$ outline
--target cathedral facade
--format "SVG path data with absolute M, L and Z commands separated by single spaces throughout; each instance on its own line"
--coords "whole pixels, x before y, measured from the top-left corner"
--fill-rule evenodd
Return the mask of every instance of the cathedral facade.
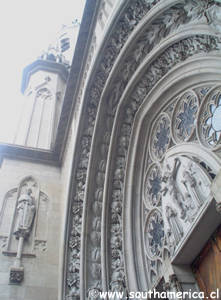
M 14 144 L 1 144 L 0 227 L 0 300 L 68 300 L 101 299 L 101 292 L 122 292 L 122 297 L 115 295 L 113 299 L 142 299 L 142 292 L 152 291 L 165 293 L 165 299 L 176 299 L 168 293 L 188 293 L 186 299 L 200 299 L 202 293 L 209 299 L 220 299 L 221 277 L 221 195 L 221 26 L 221 2 L 217 0 L 87 0 L 72 63 L 70 69 L 62 57 L 49 52 L 25 69 L 22 87 L 27 99 Z M 198 298 L 191 296 L 198 292 Z

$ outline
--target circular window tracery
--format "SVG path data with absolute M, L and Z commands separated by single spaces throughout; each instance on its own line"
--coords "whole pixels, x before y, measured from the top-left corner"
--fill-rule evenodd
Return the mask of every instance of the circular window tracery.
M 150 259 L 153 259 L 160 256 L 164 245 L 164 236 L 165 238 L 164 231 L 164 224 L 161 212 L 157 209 L 155 209 L 151 211 L 146 220 L 145 231 L 144 229 L 144 234 L 146 249 L 147 254 Z
M 151 206 L 154 207 L 159 205 L 161 201 L 161 190 L 162 186 L 161 181 L 162 175 L 160 169 L 160 168 L 157 164 L 153 163 L 149 168 L 146 174 L 145 178 L 144 195 L 144 199 L 146 206 L 150 208 Z
M 157 121 L 154 123 L 151 135 L 152 136 L 152 140 L 150 144 L 150 152 L 154 160 L 161 160 L 166 152 L 169 146 L 171 138 L 170 131 L 170 121 L 169 117 L 166 113 L 162 113 L 164 114 L 161 114 Z
M 200 108 L 199 115 L 199 117 L 197 127 L 197 131 L 200 142 L 205 146 L 211 148 L 215 150 L 220 149 L 221 145 L 221 89 L 219 88 L 215 88 L 206 96 Z
M 180 152 L 180 146 L 189 147 L 188 142 L 193 147 L 203 140 L 206 146 L 203 134 L 199 135 L 199 120 L 205 120 L 206 126 L 210 126 L 210 131 L 207 129 L 208 134 L 212 135 L 211 128 L 215 131 L 220 132 L 217 138 L 221 139 L 221 96 L 221 91 L 217 94 L 213 96 L 213 102 L 207 103 L 212 90 L 211 86 L 201 86 L 184 91 L 180 95 L 176 95 L 161 112 L 154 122 L 148 134 L 148 150 L 146 154 L 146 163 L 147 167 L 143 181 L 143 236 L 147 261 L 146 268 L 153 270 L 156 278 L 160 276 L 155 264 L 159 261 L 163 261 L 165 253 L 170 257 L 174 257 L 181 248 L 190 229 L 198 222 L 197 219 L 210 199 L 210 179 L 206 168 L 202 168 L 196 157 Z M 204 110 L 204 116 L 200 113 Z M 149 284 L 153 286 L 151 279 Z M 206 109 L 210 112 L 205 114 Z
M 172 130 L 173 138 L 177 144 L 178 143 L 188 141 L 191 137 L 193 133 L 195 128 L 196 118 L 199 103 L 197 95 L 192 91 L 188 91 L 182 96 L 180 98 L 178 102 L 175 107 L 172 118 Z

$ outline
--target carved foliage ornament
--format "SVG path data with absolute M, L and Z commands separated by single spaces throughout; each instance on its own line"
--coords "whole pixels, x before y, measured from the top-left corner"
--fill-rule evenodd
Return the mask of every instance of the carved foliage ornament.
M 144 196 L 145 206 L 146 204 L 148 208 L 150 203 L 151 206 L 156 206 L 160 204 L 162 196 L 161 198 L 162 181 L 161 183 L 162 174 L 161 176 L 160 166 L 154 163 L 154 164 L 151 165 L 146 174 L 144 184 Z
M 147 218 L 145 227 L 144 232 L 144 236 L 146 248 L 147 255 L 151 258 L 153 258 L 157 256 L 160 256 L 164 245 L 164 236 L 165 236 L 164 232 L 164 228 L 163 219 L 161 213 L 161 212 L 156 209 L 154 209 Z
M 198 98 L 196 94 L 192 91 L 189 91 L 182 96 L 180 97 L 174 110 L 174 114 L 172 120 L 172 134 L 174 139 L 176 143 L 187 141 L 190 139 L 193 133 L 196 123 L 196 115 L 198 110 L 199 104 Z
M 166 152 L 169 146 L 170 142 L 170 119 L 164 112 L 154 124 L 153 126 L 153 130 L 151 134 L 153 137 L 152 142 L 150 145 L 150 152 L 152 156 L 153 159 L 161 160 L 163 156 Z
M 123 154 L 125 159 L 127 155 L 128 147 L 129 143 L 128 140 L 131 130 L 133 119 L 136 112 L 143 100 L 145 96 L 160 78 L 160 74 L 154 72 L 154 67 L 158 68 L 158 60 L 162 61 L 162 56 L 153 63 L 151 67 L 148 67 L 148 71 L 143 76 L 141 80 L 137 85 L 133 93 L 131 101 L 125 109 L 126 114 L 125 118 L 125 122 L 121 125 L 121 134 L 118 139 L 118 152 L 116 158 L 116 162 Z M 212 37 L 201 36 L 199 37 L 191 38 L 184 40 L 180 42 L 176 45 L 172 46 L 166 50 L 166 52 L 162 55 L 166 60 L 168 56 L 173 57 L 172 65 L 168 64 L 167 69 L 170 70 L 172 66 L 173 66 L 183 60 L 183 55 L 179 56 L 179 50 L 182 49 L 185 44 L 187 51 L 185 54 L 186 58 L 195 54 L 196 53 L 204 52 L 204 50 L 208 51 L 207 46 L 211 47 L 211 50 L 217 47 L 213 42 L 211 44 L 209 41 Z M 168 137 L 170 137 L 169 126 L 164 126 L 164 124 L 170 124 L 171 121 L 168 118 L 167 114 L 163 114 L 162 116 L 167 121 L 161 120 L 161 115 L 157 121 L 159 123 L 158 130 L 155 130 L 155 148 L 161 143 L 157 143 L 160 136 L 157 131 L 161 130 L 160 123 L 162 123 L 162 128 L 167 128 Z M 123 193 L 124 177 L 124 168 L 122 165 L 119 171 L 117 172 L 122 175 L 120 177 L 120 182 L 116 185 L 115 180 L 113 183 L 113 189 L 121 188 L 121 194 Z M 164 149 L 168 147 L 168 140 L 159 149 Z M 164 157 L 165 150 L 160 152 L 159 158 Z M 122 229 L 121 222 L 119 220 L 119 226 L 121 233 Z M 132 117 L 129 118 L 127 115 L 133 111 Z M 115 234 L 112 229 L 113 223 L 111 226 L 111 235 Z M 158 155 L 151 154 L 156 160 Z M 120 168 L 116 163 L 115 170 Z M 154 78 L 151 83 L 147 79 Z M 122 145 L 124 145 L 124 151 L 119 151 L 122 149 Z M 128 142 L 122 144 L 123 139 Z M 154 148 L 151 144 L 148 149 Z M 147 87 L 146 82 L 149 82 Z M 127 131 L 123 130 L 127 128 Z M 143 92 L 138 92 L 141 90 Z M 136 96 L 136 101 L 134 100 Z M 123 257 L 123 252 L 121 256 Z M 165 68 L 164 72 L 166 72 Z
M 133 1 L 134 10 L 126 12 L 123 22 L 121 20 L 118 27 L 118 31 L 110 40 L 110 46 L 113 50 L 108 53 L 114 57 L 108 60 L 110 62 L 110 66 L 99 71 L 94 81 L 94 85 L 91 90 L 90 104 L 88 112 L 88 125 L 85 129 L 84 136 L 90 140 L 93 132 L 97 107 L 101 93 L 109 72 L 116 57 L 130 33 L 138 22 L 149 9 L 159 1 Z M 145 87 L 149 89 L 158 81 L 161 76 L 165 74 L 168 67 L 170 68 L 177 63 L 180 59 L 181 61 L 194 54 L 201 51 L 209 51 L 217 48 L 217 43 L 214 38 L 214 41 L 205 41 L 203 44 L 203 40 L 188 45 L 188 40 L 186 40 L 186 44 L 184 48 L 192 53 L 184 53 L 179 57 L 171 55 L 167 53 L 159 60 L 160 69 L 157 69 L 157 63 L 153 66 L 151 71 L 155 71 L 150 77 L 146 79 Z M 87 163 L 82 166 L 80 162 L 76 177 L 77 181 L 77 190 L 74 199 L 78 199 L 76 204 L 74 202 L 74 207 L 78 206 L 80 214 L 77 223 L 73 222 L 73 226 L 71 230 L 71 235 L 74 234 L 76 226 L 80 231 L 81 226 L 82 208 L 82 201 L 84 197 L 84 193 L 86 174 L 85 166 L 87 169 Z M 139 106 L 140 103 L 147 92 L 146 88 L 141 87 L 136 90 L 134 94 L 138 95 L 137 104 L 133 101 L 133 107 L 128 109 L 132 112 L 132 118 L 130 122 L 132 122 L 134 114 Z M 83 160 L 88 161 L 90 146 L 90 142 L 88 147 L 83 148 L 81 161 Z M 80 236 L 78 236 L 77 250 L 80 252 Z M 136 57 L 144 57 L 146 52 L 141 46 L 142 55 Z M 107 121 L 108 127 L 112 126 L 112 120 Z M 72 256 L 69 252 L 69 261 L 72 265 Z M 134 68 L 130 68 L 130 76 Z M 127 74 L 126 78 L 126 82 L 129 78 Z M 167 28 L 165 33 L 170 31 Z M 154 38 L 157 35 L 153 34 Z M 102 189 L 99 193 L 102 194 Z M 134 23 L 134 16 L 136 21 Z M 119 100 L 120 95 L 119 93 L 118 98 Z M 157 70 L 154 70 L 155 66 Z

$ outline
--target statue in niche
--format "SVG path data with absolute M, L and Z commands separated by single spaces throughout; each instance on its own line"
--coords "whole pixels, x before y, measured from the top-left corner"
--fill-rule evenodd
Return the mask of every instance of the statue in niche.
M 163 194 L 164 197 L 169 191 L 169 195 L 171 195 L 172 199 L 173 202 L 177 204 L 181 211 L 181 218 L 184 219 L 186 215 L 186 210 L 187 208 L 185 204 L 184 203 L 184 198 L 181 192 L 180 191 L 176 181 L 178 171 L 180 167 L 181 163 L 180 159 L 175 157 L 174 164 L 172 171 L 170 167 L 167 163 L 166 167 L 166 171 L 164 173 L 162 180 L 165 184 L 165 186 L 161 191 Z
M 175 244 L 178 244 L 183 236 L 184 233 L 183 230 L 182 226 L 179 221 L 177 216 L 177 212 L 175 210 L 168 206 L 166 206 L 166 212 L 165 212 L 170 228 L 169 232 L 171 232 L 173 233 L 174 241 L 175 239 Z
M 29 235 L 31 231 L 33 222 L 34 221 L 35 213 L 36 210 L 34 197 L 32 195 L 32 191 L 30 188 L 26 190 L 26 193 L 21 194 L 18 200 L 18 203 L 16 208 L 17 212 L 17 222 L 16 227 L 14 233 L 17 239 L 21 237 L 28 238 Z

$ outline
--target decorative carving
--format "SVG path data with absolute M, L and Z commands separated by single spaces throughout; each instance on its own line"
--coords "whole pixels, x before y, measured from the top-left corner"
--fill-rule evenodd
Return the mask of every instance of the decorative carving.
M 197 209 L 201 207 L 203 203 L 203 197 L 200 197 L 203 195 L 198 195 L 198 191 L 199 189 L 198 184 L 201 185 L 203 184 L 200 181 L 199 184 L 194 176 L 195 173 L 190 169 L 188 170 L 184 170 L 183 172 L 183 176 L 184 180 L 182 181 L 184 184 L 187 190 L 187 197 L 190 197 L 193 202 L 197 208 Z M 192 165 L 191 163 L 190 168 Z
M 41 240 L 35 240 L 34 245 L 34 249 L 39 250 L 43 252 L 47 250 L 47 241 Z
M 158 256 L 160 256 L 164 245 L 164 240 L 165 236 L 164 231 L 164 224 L 162 216 L 160 212 L 161 211 L 159 211 L 155 209 L 150 214 L 147 219 L 144 231 L 145 238 L 146 244 L 146 251 L 149 257 L 152 259 Z
M 36 94 L 36 98 L 39 99 L 46 100 L 50 100 L 52 99 L 52 95 L 50 91 L 46 88 L 42 88 L 38 90 Z
M 0 241 L 2 241 L 2 248 L 4 248 L 3 254 L 9 256 L 15 256 L 14 264 L 10 269 L 10 283 L 15 284 L 19 284 L 22 282 L 24 275 L 24 268 L 22 265 L 22 257 L 35 257 L 33 250 L 39 246 L 44 252 L 46 244 L 46 240 L 36 240 L 37 226 L 42 217 L 41 211 L 42 207 L 42 203 L 46 203 L 48 199 L 47 195 L 40 191 L 37 181 L 31 176 L 27 176 L 20 182 L 19 187 L 11 190 L 6 194 L 4 202 L 4 208 L 2 211 L 3 221 L 2 228 L 5 233 L 4 235 L 0 234 Z M 4 217 L 7 217 L 7 222 L 10 226 L 5 226 Z M 11 214 L 11 222 L 8 223 L 8 218 Z M 45 221 L 47 225 L 47 220 L 44 213 Z M 6 208 L 10 205 L 10 211 Z M 25 253 L 23 252 L 24 248 L 25 244 Z M 37 208 L 39 212 L 35 212 Z M 41 239 L 41 236 L 37 237 Z
M 177 213 L 175 210 L 168 206 L 166 206 L 166 215 L 170 228 L 169 232 L 168 230 L 168 235 L 170 238 L 171 232 L 174 238 L 174 246 L 178 245 L 180 241 L 183 236 L 184 232 L 182 226 L 179 221 L 178 218 Z
M 206 48 L 209 44 L 211 51 L 218 48 L 218 40 L 214 43 L 210 43 L 209 40 L 214 38 L 204 36 L 200 36 L 202 37 L 189 38 L 171 47 L 163 54 L 161 59 L 164 59 L 168 63 L 167 67 L 169 71 L 174 65 L 190 56 L 194 55 L 195 53 L 199 53 L 202 51 L 208 51 L 208 48 Z M 145 96 L 154 84 L 160 79 L 157 74 L 153 76 L 151 73 L 153 69 L 148 67 L 148 71 L 142 78 L 140 83 L 138 83 L 132 95 L 139 95 L 139 99 L 136 106 L 135 111 L 132 107 L 133 104 L 129 104 L 128 107 L 130 107 L 134 110 L 133 117 L 135 113 Z M 116 160 L 121 156 L 126 156 L 128 148 L 128 142 L 124 144 L 124 148 L 123 146 L 124 151 L 119 150 L 123 148 L 119 145 L 123 143 L 121 138 L 125 135 L 122 130 L 119 139 L 118 157 L 117 155 Z M 113 187 L 123 189 L 124 172 L 121 172 L 121 180 L 117 183 L 114 179 Z M 188 207 L 188 203 L 184 207 L 188 212 L 186 220 L 190 222 L 191 217 L 189 212 L 192 211 Z M 128 118 L 125 118 L 125 123 L 122 124 L 121 127 L 122 128 L 133 121 L 130 117 L 130 122 L 128 122 Z M 178 49 L 183 49 L 183 47 L 188 51 L 184 54 L 180 55 Z M 111 233 L 114 232 L 114 229 L 116 226 L 115 222 L 112 222 Z M 155 77 L 157 79 L 152 81 L 151 85 L 149 84 L 151 79 Z M 120 221 L 117 228 L 120 228 L 122 230 Z M 131 130 L 131 124 L 128 131 L 129 135 Z M 168 57 L 173 57 L 173 59 L 169 61 Z M 138 92 L 142 88 L 142 93 Z M 180 203 L 181 208 L 183 203 Z M 182 199 L 184 197 L 180 194 Z M 116 170 L 118 167 L 116 164 Z M 127 108 L 124 109 L 127 111 Z M 183 214 L 185 215 L 185 211 Z M 168 122 L 169 125 L 169 119 Z
M 221 124 L 220 120 L 221 110 L 221 92 L 220 88 L 216 88 L 209 92 L 205 98 L 200 108 L 199 115 L 198 124 L 197 129 L 200 142 L 205 146 L 214 149 L 220 148 L 221 138 Z
M 193 133 L 195 126 L 196 120 L 196 116 L 198 109 L 198 101 L 197 96 L 191 91 L 186 93 L 179 99 L 174 111 L 172 119 L 172 130 L 173 136 L 175 140 L 177 143 L 185 141 L 188 141 L 191 137 Z
M 153 126 L 153 131 L 151 135 L 153 136 L 152 143 L 151 141 L 150 148 L 151 153 L 153 156 L 153 158 L 161 160 L 163 156 L 167 150 L 169 146 L 170 140 L 170 121 L 169 117 L 165 114 L 162 114 Z
M 127 293 L 125 283 L 125 277 L 123 269 L 119 268 L 118 270 L 117 268 L 113 274 L 112 280 L 110 284 L 111 291 L 119 292 L 123 293 L 123 297 L 120 298 L 124 300 L 128 299 L 127 297 Z M 118 299 L 117 297 L 113 299 L 115 299 L 115 300 L 119 300 Z
M 152 206 L 157 206 L 160 204 L 161 200 L 161 194 L 162 184 L 161 179 L 162 177 L 159 166 L 156 164 L 152 164 L 148 170 L 146 176 L 145 175 L 144 188 L 144 197 L 145 203 L 149 208 L 149 204 Z
M 202 36 L 198 37 L 194 37 L 177 43 L 165 52 L 163 56 L 149 68 L 150 72 L 145 75 L 142 84 L 136 90 L 134 94 L 139 95 L 137 102 L 133 102 L 127 111 L 129 117 L 122 127 L 129 124 L 132 124 L 134 115 L 145 96 L 158 80 L 169 70 L 178 63 L 195 54 L 206 51 L 206 52 L 217 49 L 217 42 L 215 38 Z M 125 13 L 125 17 L 121 19 L 117 25 L 118 31 L 110 38 L 110 42 L 114 49 L 115 56 L 112 61 L 108 60 L 107 72 L 106 74 L 102 71 L 103 80 L 99 75 L 96 75 L 94 81 L 95 83 L 91 90 L 90 106 L 94 108 L 95 116 L 101 93 L 109 70 L 110 70 L 115 59 L 127 38 L 129 34 L 145 13 L 154 5 L 159 1 L 150 2 L 144 1 L 136 1 L 136 9 Z M 78 201 L 81 208 L 84 197 L 86 170 L 85 171 L 82 179 L 77 179 L 76 190 L 74 197 L 74 201 Z M 122 194 L 123 183 L 124 179 L 123 167 L 115 173 L 116 178 L 114 179 L 113 186 L 115 189 L 119 189 L 119 194 Z M 129 137 L 128 140 L 123 139 L 121 140 L 119 149 L 118 157 L 126 157 L 128 145 Z M 84 132 L 84 136 L 92 136 L 95 117 L 90 117 Z M 121 223 L 119 220 L 123 216 L 120 212 L 119 218 L 114 218 L 115 221 L 111 224 L 111 233 L 115 234 L 116 230 L 112 228 L 119 228 L 119 233 L 121 230 Z M 124 80 L 128 81 L 130 74 L 134 69 L 132 67 L 127 68 L 126 76 L 123 76 Z M 86 149 L 82 156 L 83 157 L 89 158 L 90 145 L 88 150 Z M 77 222 L 78 231 L 81 231 L 81 217 L 80 217 Z M 79 164 L 77 175 L 83 169 L 83 165 Z M 102 195 L 102 189 L 103 179 L 99 185 L 99 191 Z M 71 236 L 75 231 L 75 221 L 72 225 Z M 111 119 L 107 124 L 108 130 L 109 131 L 112 125 Z M 166 35 L 159 30 L 161 38 Z M 115 113 L 115 107 L 108 115 Z M 138 55 L 136 60 L 138 61 L 142 55 Z M 69 264 L 72 258 L 69 254 Z M 141 50 L 142 53 L 146 54 L 146 51 Z M 117 101 L 121 97 L 120 92 Z M 79 214 L 82 216 L 82 209 Z M 131 131 L 131 125 L 128 130 Z M 140 15 L 136 15 L 139 11 Z M 80 252 L 80 245 L 78 249 Z M 89 273 L 88 277 L 92 275 Z M 168 28 L 165 29 L 169 32 Z M 107 145 L 103 148 L 106 149 Z
M 24 276 L 24 268 L 22 267 L 11 267 L 10 272 L 10 279 L 9 279 L 11 284 L 21 284 L 22 280 L 23 282 Z
M 80 285 L 79 277 L 77 273 L 70 272 L 68 275 L 67 282 L 69 289 L 70 289 L 69 293 L 70 294 L 65 297 L 69 299 L 74 299 L 78 300 L 80 299 L 79 294 L 79 283 Z
M 221 25 L 221 4 L 219 0 L 203 0 L 199 1 L 193 0 L 188 0 L 184 7 L 189 17 L 193 20 L 198 20 L 204 19 L 205 23 L 209 24 L 211 27 L 215 29 L 217 33 L 220 33 Z
M 169 278 L 168 282 L 164 283 L 164 287 L 165 291 L 170 292 L 174 292 L 178 293 L 179 292 L 183 292 L 182 286 L 181 285 L 176 275 L 177 274 L 173 274 L 169 276 Z
M 168 192 L 170 194 L 168 195 L 172 198 L 172 202 L 176 203 L 178 206 L 181 212 L 181 218 L 184 219 L 186 215 L 186 207 L 184 203 L 184 198 L 178 186 L 177 181 L 177 174 L 179 167 L 180 169 L 181 162 L 179 158 L 175 158 L 172 170 L 171 168 L 167 163 L 166 165 L 166 169 L 164 172 L 162 181 L 165 183 L 164 189 L 163 187 L 162 192 L 164 197 Z
M 28 188 L 26 193 L 20 195 L 16 209 L 17 211 L 17 224 L 14 233 L 18 240 L 21 236 L 27 239 L 30 233 L 35 215 L 36 208 L 35 204 L 35 200 L 33 196 L 32 195 L 32 190 Z
M 0 249 L 4 249 L 6 247 L 8 239 L 8 236 L 0 236 Z

